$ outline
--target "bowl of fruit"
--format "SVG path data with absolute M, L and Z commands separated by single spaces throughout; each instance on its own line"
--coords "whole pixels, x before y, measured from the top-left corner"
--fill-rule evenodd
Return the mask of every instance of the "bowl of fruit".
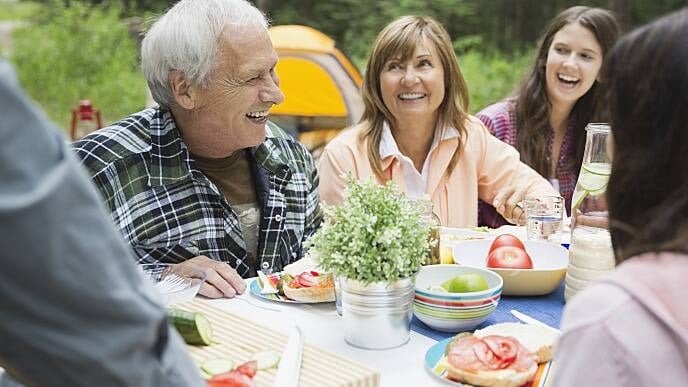
M 504 234 L 492 240 L 480 240 L 464 242 L 453 247 L 453 255 L 456 263 L 463 266 L 469 266 L 488 269 L 496 273 L 503 278 L 503 295 L 531 296 L 548 294 L 557 289 L 565 275 L 568 263 L 568 251 L 560 245 L 548 242 L 531 240 L 523 241 L 512 235 Z
M 449 264 L 423 266 L 416 277 L 414 303 L 414 314 L 417 318 L 430 327 L 439 331 L 454 332 L 471 330 L 487 319 L 496 308 L 502 293 L 503 280 L 499 275 L 487 269 Z

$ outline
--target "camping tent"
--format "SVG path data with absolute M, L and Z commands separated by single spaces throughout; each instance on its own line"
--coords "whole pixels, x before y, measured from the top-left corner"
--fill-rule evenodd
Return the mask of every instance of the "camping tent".
M 294 25 L 273 26 L 269 30 L 270 37 L 279 56 L 279 60 L 276 70 L 280 78 L 280 87 L 285 95 L 285 101 L 271 109 L 271 120 L 288 130 L 298 133 L 300 139 L 315 155 L 333 137 L 343 128 L 357 122 L 363 112 L 363 105 L 359 90 L 362 82 L 360 73 L 341 51 L 336 48 L 334 40 L 317 30 L 306 26 Z

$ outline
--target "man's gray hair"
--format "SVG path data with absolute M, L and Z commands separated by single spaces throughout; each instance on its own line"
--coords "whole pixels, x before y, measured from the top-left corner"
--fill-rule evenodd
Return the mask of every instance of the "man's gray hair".
M 169 73 L 173 70 L 181 71 L 192 84 L 206 86 L 215 62 L 218 40 L 223 29 L 226 25 L 241 26 L 259 25 L 267 28 L 268 22 L 261 11 L 245 0 L 182 0 L 177 3 L 153 24 L 143 39 L 141 53 L 141 66 L 154 100 L 163 107 L 170 107 L 174 100 L 169 82 Z

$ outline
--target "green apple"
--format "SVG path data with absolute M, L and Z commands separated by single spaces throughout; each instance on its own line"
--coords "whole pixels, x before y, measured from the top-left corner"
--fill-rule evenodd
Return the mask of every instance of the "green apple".
M 489 288 L 487 281 L 479 274 L 468 273 L 466 274 L 461 274 L 449 279 L 442 283 L 441 287 L 451 293 L 459 293 L 474 292 L 486 290 Z

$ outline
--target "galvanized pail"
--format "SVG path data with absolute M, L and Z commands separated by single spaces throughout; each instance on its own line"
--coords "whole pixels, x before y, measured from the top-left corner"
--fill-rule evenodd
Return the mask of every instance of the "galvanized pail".
M 414 296 L 414 276 L 391 283 L 381 282 L 366 284 L 355 280 L 340 278 L 340 282 L 342 298 L 342 316 L 344 323 L 344 334 L 346 342 L 354 346 L 367 349 L 386 349 L 401 346 L 409 340 L 410 326 L 413 312 L 412 303 Z

